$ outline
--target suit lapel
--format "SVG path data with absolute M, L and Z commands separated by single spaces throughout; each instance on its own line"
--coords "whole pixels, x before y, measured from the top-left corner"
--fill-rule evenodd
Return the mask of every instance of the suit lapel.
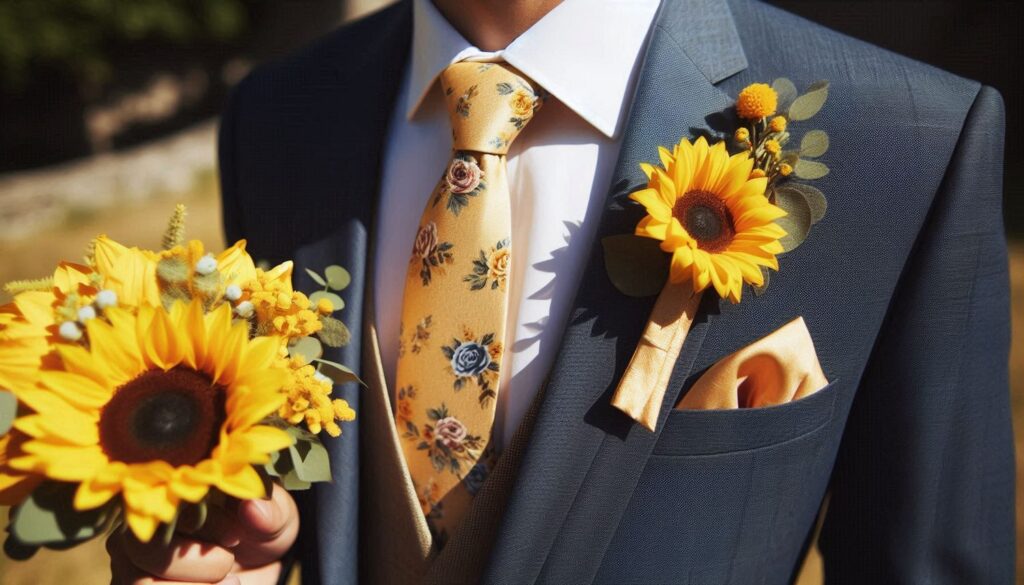
M 625 204 L 627 195 L 645 182 L 638 163 L 657 161 L 657 145 L 672 145 L 681 137 L 707 131 L 715 116 L 731 105 L 731 99 L 713 84 L 747 66 L 727 5 L 713 0 L 663 1 L 653 26 L 613 182 L 564 338 L 522 463 L 485 576 L 485 582 L 501 582 L 511 574 L 521 582 L 591 582 L 658 436 L 640 427 L 610 405 L 611 395 L 640 337 L 655 300 L 627 298 L 616 290 L 606 276 L 600 243 L 602 236 L 632 232 L 642 213 L 636 205 Z M 714 322 L 718 303 L 706 298 L 678 361 L 658 419 L 662 424 L 690 372 L 709 326 Z

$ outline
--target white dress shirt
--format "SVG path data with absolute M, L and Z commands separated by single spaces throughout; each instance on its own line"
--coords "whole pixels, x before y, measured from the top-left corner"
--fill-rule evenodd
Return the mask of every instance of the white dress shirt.
M 509 309 L 493 440 L 506 447 L 552 366 L 578 285 L 621 144 L 622 131 L 642 53 L 659 0 L 565 0 L 503 50 L 485 53 L 464 39 L 428 0 L 414 0 L 411 55 L 392 117 L 386 145 L 376 239 L 375 288 L 376 323 L 387 382 L 393 392 L 398 355 L 402 298 L 412 245 L 424 207 L 451 154 L 450 122 L 436 76 L 450 64 L 464 60 L 509 62 L 551 95 L 512 146 L 507 158 L 512 214 L 512 265 L 509 280 Z

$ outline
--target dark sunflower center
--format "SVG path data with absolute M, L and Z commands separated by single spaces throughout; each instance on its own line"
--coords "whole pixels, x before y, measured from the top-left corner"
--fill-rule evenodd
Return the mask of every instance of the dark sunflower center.
M 673 213 L 691 236 L 698 241 L 698 248 L 711 252 L 718 252 L 726 249 L 735 235 L 735 229 L 731 215 L 727 206 L 719 197 L 712 193 L 700 191 L 692 191 L 677 200 Z
M 119 388 L 101 412 L 99 428 L 101 448 L 113 460 L 132 464 L 162 459 L 174 466 L 193 465 L 208 457 L 218 439 L 219 430 L 225 418 L 225 392 L 223 386 L 215 385 L 206 374 L 182 367 L 167 371 L 153 370 L 146 372 Z

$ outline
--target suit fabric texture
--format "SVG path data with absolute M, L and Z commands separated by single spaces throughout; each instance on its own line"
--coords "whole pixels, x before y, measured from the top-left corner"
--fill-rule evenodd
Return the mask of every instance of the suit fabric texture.
M 1006 247 L 1001 218 L 1003 105 L 996 91 L 838 34 L 754 0 L 664 0 L 653 23 L 620 154 L 564 337 L 537 408 L 488 536 L 472 554 L 485 557 L 468 583 L 789 583 L 796 577 L 827 493 L 828 501 L 820 542 L 828 583 L 1013 583 L 1014 573 L 1014 463 L 1008 389 L 1009 301 Z M 788 76 L 800 89 L 821 78 L 831 81 L 829 101 L 813 123 L 831 136 L 830 174 L 813 183 L 828 196 L 829 210 L 801 247 L 784 257 L 767 293 L 734 305 L 706 297 L 674 370 L 653 434 L 610 406 L 611 396 L 642 332 L 654 300 L 623 297 L 608 280 L 601 255 L 600 237 L 631 232 L 644 213 L 625 196 L 646 182 L 638 164 L 657 160 L 657 147 L 704 133 L 719 135 L 733 96 L 746 85 Z M 345 317 L 356 341 L 363 335 L 368 259 L 386 125 L 408 56 L 411 27 L 410 2 L 402 2 L 338 30 L 287 59 L 257 68 L 235 90 L 222 122 L 219 150 L 227 237 L 249 239 L 253 256 L 270 260 L 296 257 L 298 286 L 312 286 L 300 268 L 344 264 L 358 284 L 345 291 Z M 672 407 L 700 375 L 719 359 L 797 318 L 804 317 L 830 385 L 805 399 L 764 409 L 676 411 Z M 359 583 L 369 561 L 382 562 L 358 538 L 360 519 L 360 455 L 366 435 L 359 419 L 328 444 L 335 480 L 299 496 L 304 523 L 297 548 L 305 583 Z M 358 340 L 328 357 L 346 364 L 364 364 Z M 335 391 L 360 411 L 360 390 L 346 386 Z

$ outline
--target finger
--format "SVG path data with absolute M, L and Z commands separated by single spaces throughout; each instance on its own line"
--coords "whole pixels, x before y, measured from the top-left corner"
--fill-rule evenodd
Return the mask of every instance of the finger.
M 129 534 L 121 535 L 120 552 L 136 569 L 156 580 L 163 580 L 179 582 L 218 583 L 226 579 L 234 565 L 235 559 L 231 552 L 222 547 L 181 536 L 175 536 L 167 547 L 161 543 L 142 543 Z
M 275 483 L 270 500 L 249 500 L 240 503 L 236 514 L 238 523 L 241 528 L 242 542 L 233 549 L 237 563 L 245 567 L 253 567 L 260 566 L 278 561 L 294 544 L 299 528 L 299 516 L 295 501 L 287 491 Z
M 237 521 L 235 514 L 220 507 L 211 505 L 208 509 L 205 521 L 199 529 L 192 531 L 183 529 L 178 531 L 197 540 L 214 543 L 224 548 L 231 549 L 238 545 L 241 540 L 241 528 Z M 194 525 L 195 520 L 184 524 L 185 526 Z M 190 514 L 195 512 L 189 509 Z

